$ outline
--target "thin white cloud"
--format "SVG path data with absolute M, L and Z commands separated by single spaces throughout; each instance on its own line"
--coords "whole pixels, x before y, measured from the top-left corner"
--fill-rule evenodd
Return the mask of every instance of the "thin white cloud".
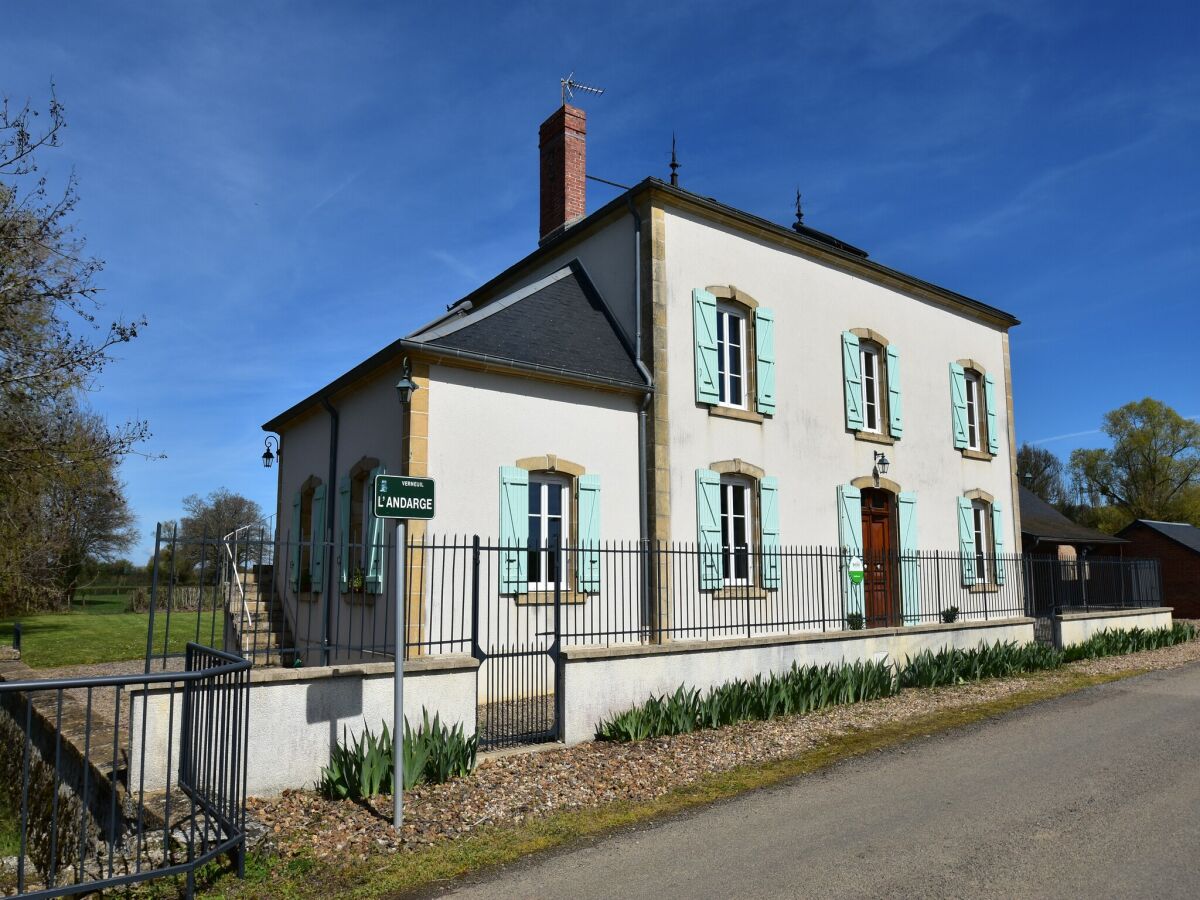
M 1029 443 L 1036 445 L 1102 433 L 1100 429 L 1091 429 L 1087 430 L 1058 435 L 1035 440 Z

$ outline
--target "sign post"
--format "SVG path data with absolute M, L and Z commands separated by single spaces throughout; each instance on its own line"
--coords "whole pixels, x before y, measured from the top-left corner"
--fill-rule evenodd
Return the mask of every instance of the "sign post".
M 393 771 L 393 827 L 397 832 L 402 828 L 403 810 L 403 746 L 405 722 L 403 704 L 403 680 L 406 618 L 408 547 L 408 519 L 429 520 L 434 517 L 435 501 L 435 484 L 433 479 L 407 476 L 378 475 L 375 482 L 374 513 L 377 518 L 397 518 L 396 587 L 394 696 Z

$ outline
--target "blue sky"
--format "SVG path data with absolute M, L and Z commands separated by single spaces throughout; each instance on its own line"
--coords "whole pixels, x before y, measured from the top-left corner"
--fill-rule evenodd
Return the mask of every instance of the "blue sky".
M 1025 322 L 1012 335 L 1018 440 L 1040 441 L 1060 454 L 1097 443 L 1102 412 L 1149 394 L 1190 415 L 1200 414 L 1194 334 L 1200 323 L 1200 11 L 1187 3 L 1030 2 L 1022 0 L 652 4 L 642 3 L 417 4 L 330 2 L 22 4 L 0 33 L 0 92 L 44 104 L 52 78 L 69 117 L 64 147 L 45 160 L 52 178 L 73 167 L 80 180 L 79 226 L 107 267 L 100 277 L 107 317 L 147 315 L 151 325 L 106 373 L 92 404 L 112 420 L 145 416 L 155 434 L 145 447 L 165 460 L 128 459 L 122 471 L 143 530 L 178 514 L 181 497 L 225 485 L 272 507 L 275 479 L 260 466 L 260 424 L 526 254 L 536 244 L 537 126 L 558 102 L 558 79 L 571 71 L 608 92 L 589 101 L 589 172 L 623 183 L 666 172 L 672 130 L 678 137 L 684 187 L 787 224 L 794 190 L 805 193 L 806 223 L 866 248 L 879 261 L 1011 311 Z M 588 200 L 593 209 L 613 194 L 593 183 Z

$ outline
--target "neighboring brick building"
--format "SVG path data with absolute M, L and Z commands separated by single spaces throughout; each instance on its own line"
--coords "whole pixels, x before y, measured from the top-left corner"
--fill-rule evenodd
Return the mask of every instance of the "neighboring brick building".
M 1117 534 L 1130 542 L 1123 550 L 1126 556 L 1160 559 L 1163 586 L 1164 604 L 1174 608 L 1174 615 L 1179 618 L 1200 618 L 1200 528 L 1183 523 L 1173 523 L 1148 520 L 1136 520 Z

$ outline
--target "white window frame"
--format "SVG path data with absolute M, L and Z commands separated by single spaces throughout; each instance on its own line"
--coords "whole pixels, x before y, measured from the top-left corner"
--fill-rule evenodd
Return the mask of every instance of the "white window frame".
M 967 445 L 970 450 L 980 450 L 983 442 L 983 426 L 985 411 L 980 377 L 978 373 L 968 370 L 965 374 Z
M 753 505 L 754 495 L 754 486 L 750 478 L 735 476 L 723 476 L 720 483 L 721 501 L 720 507 L 722 572 L 724 585 L 728 587 L 742 587 L 752 585 L 754 577 L 753 550 L 755 544 L 756 528 Z M 734 543 L 738 517 L 735 513 L 735 494 L 740 494 L 743 499 L 743 514 L 740 518 L 744 520 L 744 545 Z M 739 546 L 745 546 L 746 569 L 744 578 L 734 575 L 735 557 Z
M 718 406 L 740 409 L 748 409 L 749 380 L 748 369 L 749 356 L 747 346 L 749 335 L 749 319 L 744 309 L 731 304 L 719 303 L 717 309 L 718 398 Z M 739 323 L 739 345 L 736 352 L 740 370 L 741 402 L 737 403 L 731 401 L 733 376 L 730 363 L 734 356 L 728 337 L 730 319 L 737 319 Z
M 880 400 L 882 394 L 880 386 L 883 375 L 883 354 L 880 348 L 872 344 L 860 344 L 860 367 L 863 431 L 870 433 L 882 433 L 883 412 Z M 870 356 L 872 374 L 869 380 L 867 373 L 867 360 Z M 873 412 L 875 420 L 873 426 L 869 420 L 869 415 Z
M 561 490 L 561 499 L 559 520 L 561 540 L 557 564 L 559 583 L 564 591 L 568 586 L 566 566 L 567 560 L 567 547 L 570 542 L 572 479 L 568 476 L 551 473 L 529 473 L 529 489 L 531 493 L 536 489 L 540 492 L 540 511 L 535 514 L 531 502 L 528 514 L 530 526 L 531 546 L 528 552 L 531 558 L 527 570 L 527 584 L 530 591 L 552 591 L 556 583 L 548 578 L 550 558 L 547 547 L 550 521 L 553 517 L 549 512 L 549 494 L 552 489 Z M 532 548 L 532 525 L 535 517 L 538 521 L 541 538 L 536 549 Z M 538 580 L 533 580 L 533 558 L 536 554 L 537 570 L 540 576 Z
M 972 500 L 972 525 L 975 544 L 975 557 L 972 563 L 976 583 L 992 583 L 988 562 L 989 556 L 994 557 L 994 547 L 992 531 L 992 509 L 990 504 L 983 500 Z

